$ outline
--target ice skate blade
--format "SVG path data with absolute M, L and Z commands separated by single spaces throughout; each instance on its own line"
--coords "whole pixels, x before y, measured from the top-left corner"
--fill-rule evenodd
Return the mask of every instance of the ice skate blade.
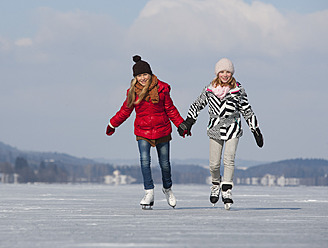
M 153 210 L 152 205 L 147 205 L 141 204 L 140 203 L 142 210 L 152 210 L 152 208 Z
M 231 203 L 227 203 L 225 204 L 224 205 L 224 206 L 226 210 L 230 210 L 232 204 Z

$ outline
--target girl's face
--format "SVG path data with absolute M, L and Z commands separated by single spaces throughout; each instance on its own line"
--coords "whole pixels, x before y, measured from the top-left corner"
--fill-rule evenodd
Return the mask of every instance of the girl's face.
M 137 81 L 141 84 L 144 85 L 146 84 L 149 79 L 150 79 L 151 75 L 147 73 L 142 73 L 144 74 L 140 74 L 136 76 Z
M 228 71 L 222 71 L 218 73 L 219 78 L 222 83 L 226 83 L 231 79 L 232 75 L 232 73 Z

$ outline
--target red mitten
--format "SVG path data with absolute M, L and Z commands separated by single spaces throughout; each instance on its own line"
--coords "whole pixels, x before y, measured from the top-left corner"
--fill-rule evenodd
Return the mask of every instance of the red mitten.
M 106 129 L 106 133 L 109 137 L 110 136 L 115 132 L 115 128 L 113 128 L 108 125 Z

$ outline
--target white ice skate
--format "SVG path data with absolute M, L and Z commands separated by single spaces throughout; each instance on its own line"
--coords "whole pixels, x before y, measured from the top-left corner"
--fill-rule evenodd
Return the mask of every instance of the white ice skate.
M 220 190 L 221 190 L 219 185 L 214 185 L 214 184 L 211 186 L 210 201 L 213 205 L 214 207 L 215 205 L 218 201 L 219 200 Z
M 147 210 L 151 210 L 153 205 L 154 205 L 154 189 L 148 189 L 150 190 L 145 190 L 145 195 L 141 201 L 140 200 L 140 204 L 142 208 L 142 209 Z
M 232 203 L 233 205 L 233 200 L 231 198 L 231 190 L 227 190 L 226 192 L 222 192 L 223 200 L 225 209 L 228 210 L 230 210 Z
M 224 206 L 226 210 L 230 210 L 232 203 L 233 205 L 232 195 L 232 191 L 231 193 L 232 187 L 232 185 L 230 184 L 222 184 L 221 189 L 222 187 L 222 200 L 224 204 Z
M 176 199 L 171 188 L 167 189 L 165 189 L 163 188 L 162 190 L 166 197 L 168 203 L 171 207 L 175 208 L 176 204 Z

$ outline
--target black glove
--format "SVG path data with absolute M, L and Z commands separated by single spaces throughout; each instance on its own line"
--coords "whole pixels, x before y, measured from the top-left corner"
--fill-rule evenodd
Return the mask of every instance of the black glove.
M 187 123 L 188 130 L 190 133 L 192 125 L 197 121 L 193 119 L 188 117 L 185 121 L 186 125 Z
M 191 136 L 191 128 L 192 126 L 195 122 L 195 120 L 191 118 L 188 117 L 185 121 L 182 122 L 178 128 L 178 131 L 179 135 L 183 137 L 184 138 L 187 133 L 187 136 Z
M 184 139 L 186 134 L 189 135 L 187 129 L 187 125 L 186 127 L 185 121 L 183 122 L 179 125 L 178 130 L 179 135 L 183 137 Z
M 259 128 L 255 128 L 257 129 L 252 129 L 252 132 L 256 141 L 257 144 L 260 148 L 263 147 L 263 143 L 264 143 L 262 134 L 261 133 Z

